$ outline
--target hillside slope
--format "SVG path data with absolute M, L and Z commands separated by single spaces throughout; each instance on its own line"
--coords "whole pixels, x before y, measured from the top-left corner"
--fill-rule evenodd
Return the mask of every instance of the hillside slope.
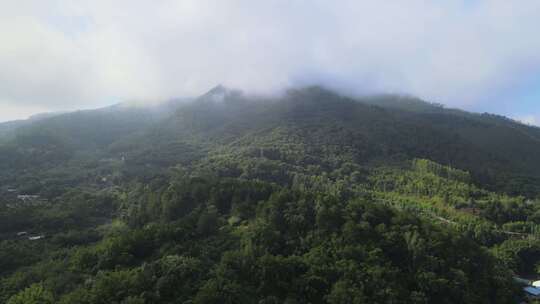
M 190 145 L 202 151 L 218 147 L 239 148 L 239 150 L 273 149 L 278 153 L 293 153 L 307 157 L 339 158 L 345 156 L 350 161 L 364 165 L 383 163 L 397 163 L 416 158 L 426 158 L 472 172 L 475 181 L 493 190 L 535 196 L 540 190 L 537 185 L 540 177 L 540 129 L 523 125 L 503 117 L 475 114 L 443 108 L 418 101 L 423 107 L 411 107 L 406 104 L 399 107 L 393 105 L 402 101 L 398 96 L 386 96 L 383 103 L 377 98 L 356 100 L 316 87 L 299 90 L 291 90 L 284 97 L 271 99 L 249 97 L 236 92 L 220 95 L 219 101 L 207 94 L 190 104 L 179 108 L 176 115 L 162 122 L 146 133 L 115 144 L 115 152 L 134 153 L 134 148 L 167 147 L 173 144 Z M 298 147 L 296 151 L 282 151 L 290 146 Z

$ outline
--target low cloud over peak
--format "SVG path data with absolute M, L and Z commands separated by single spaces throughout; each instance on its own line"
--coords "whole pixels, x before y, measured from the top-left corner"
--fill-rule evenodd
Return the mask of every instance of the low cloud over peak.
M 149 2 L 145 1 L 47 1 L 22 1 L 0 3 L 0 95 L 1 120 L 17 117 L 36 109 L 59 110 L 98 106 L 123 100 L 165 99 L 176 96 L 196 96 L 217 83 L 255 93 L 270 93 L 289 87 L 318 84 L 353 95 L 379 93 L 408 93 L 427 100 L 465 108 L 497 112 L 519 102 L 511 97 L 514 89 L 529 90 L 519 85 L 540 75 L 540 39 L 536 38 L 540 20 L 540 2 L 533 0 L 513 1 L 410 1 L 405 4 L 397 1 L 249 1 L 245 0 L 225 1 L 194 0 Z M 509 115 L 529 115 L 536 109 L 522 108 L 520 113 L 501 113 Z

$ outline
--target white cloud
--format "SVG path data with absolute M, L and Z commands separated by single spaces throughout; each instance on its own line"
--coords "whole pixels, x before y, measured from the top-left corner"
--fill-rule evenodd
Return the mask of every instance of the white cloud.
M 45 108 L 34 106 L 29 106 L 21 107 L 18 105 L 10 102 L 6 102 L 0 101 L 0 122 L 11 120 L 24 119 L 34 114 L 47 112 L 47 108 Z
M 521 122 L 525 124 L 536 126 L 540 126 L 540 122 L 537 116 L 535 115 L 524 115 L 515 118 L 516 120 Z
M 403 92 L 455 106 L 468 106 L 477 102 L 485 102 L 540 69 L 540 41 L 536 32 L 540 25 L 540 2 L 535 0 L 511 1 L 500 0 L 486 1 L 366 1 L 281 0 L 267 1 L 234 0 L 92 1 L 0 1 L 0 99 L 10 103 L 10 107 L 45 108 L 53 110 L 87 107 L 113 99 L 155 99 L 198 94 L 219 83 L 252 91 L 267 92 L 293 85 L 323 84 L 356 94 L 376 92 Z

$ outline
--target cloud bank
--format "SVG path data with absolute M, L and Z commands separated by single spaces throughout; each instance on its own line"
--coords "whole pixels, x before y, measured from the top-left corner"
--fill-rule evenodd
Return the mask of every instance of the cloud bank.
M 352 94 L 367 94 L 381 92 L 409 93 L 431 101 L 459 107 L 488 109 L 519 102 L 510 98 L 512 89 L 540 73 L 540 39 L 537 32 L 540 27 L 540 1 L 532 0 L 512 1 L 503 0 L 481 1 L 374 1 L 275 0 L 263 1 L 235 0 L 123 1 L 16 1 L 0 0 L 0 120 L 15 118 L 40 110 L 60 110 L 99 106 L 126 99 L 153 100 L 200 94 L 218 83 L 256 93 L 267 93 L 293 86 L 320 84 Z

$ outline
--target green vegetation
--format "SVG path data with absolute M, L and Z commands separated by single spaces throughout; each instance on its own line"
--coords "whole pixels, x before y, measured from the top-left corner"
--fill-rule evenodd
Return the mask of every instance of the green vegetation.
M 0 303 L 446 303 L 508 303 L 522 300 L 522 290 L 511 278 L 515 275 L 535 276 L 540 268 L 540 206 L 536 181 L 540 175 L 538 154 L 523 155 L 507 146 L 485 151 L 507 139 L 495 139 L 494 132 L 515 138 L 508 145 L 521 144 L 536 151 L 538 131 L 498 117 L 472 114 L 411 100 L 396 107 L 397 97 L 385 96 L 358 102 L 315 87 L 291 92 L 277 100 L 254 99 L 218 87 L 193 102 L 181 105 L 175 113 L 149 113 L 124 107 L 59 115 L 19 127 L 0 149 Z M 483 137 L 482 145 L 471 141 Z

